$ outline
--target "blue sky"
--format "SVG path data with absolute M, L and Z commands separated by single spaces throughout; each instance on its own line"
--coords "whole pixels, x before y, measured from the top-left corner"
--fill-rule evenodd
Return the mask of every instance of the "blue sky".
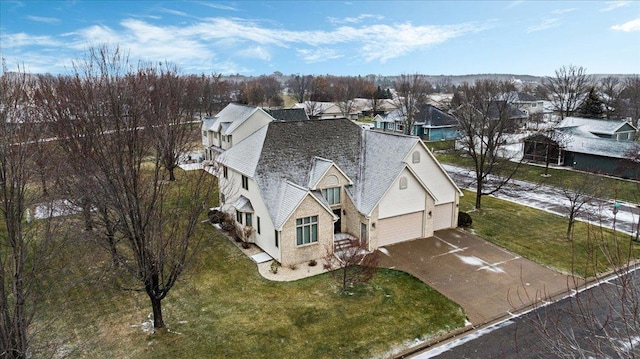
M 177 65 L 183 73 L 210 73 L 258 75 L 279 71 L 285 74 L 386 75 L 413 73 L 454 75 L 488 73 L 552 75 L 555 68 L 571 64 L 584 66 L 589 73 L 640 73 L 640 1 L 432 1 L 426 2 L 366 1 L 280 1 L 233 1 L 227 2 L 185 1 L 0 1 L 0 51 L 10 71 L 21 64 L 30 72 L 69 73 L 72 62 L 81 58 L 88 47 L 105 44 L 118 45 L 129 52 L 131 58 L 149 61 L 168 61 Z

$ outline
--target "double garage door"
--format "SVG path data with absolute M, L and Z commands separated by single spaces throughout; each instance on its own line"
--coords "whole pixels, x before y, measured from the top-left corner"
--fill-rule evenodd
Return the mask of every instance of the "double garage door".
M 423 230 L 423 211 L 412 213 L 378 220 L 378 247 L 424 237 Z M 435 207 L 433 215 L 433 222 L 434 230 L 439 230 L 453 227 L 452 224 L 453 203 L 446 203 Z
M 379 247 L 404 241 L 423 237 L 423 211 L 381 219 L 378 222 L 378 245 Z

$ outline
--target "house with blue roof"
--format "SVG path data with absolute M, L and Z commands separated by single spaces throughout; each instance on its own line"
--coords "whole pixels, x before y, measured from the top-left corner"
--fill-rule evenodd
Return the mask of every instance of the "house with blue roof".
M 445 112 L 430 104 L 424 104 L 418 108 L 411 134 L 419 137 L 426 141 L 435 141 L 457 139 L 459 136 L 457 119 L 452 114 Z M 375 128 L 384 131 L 403 132 L 405 120 L 401 110 L 397 109 L 384 114 L 379 114 L 374 117 Z
M 253 228 L 249 240 L 283 265 L 293 265 L 323 258 L 333 250 L 336 239 L 346 235 L 365 242 L 369 250 L 404 241 L 432 237 L 436 230 L 457 227 L 459 197 L 463 194 L 418 137 L 365 130 L 348 119 L 326 119 L 295 121 L 280 121 L 263 117 L 259 110 L 238 109 L 238 105 L 232 104 L 217 116 L 217 122 L 230 124 L 239 121 L 243 123 L 227 125 L 224 133 L 232 139 L 226 148 L 211 151 L 216 153 L 222 210 L 233 214 L 239 226 Z M 223 127 L 203 123 L 203 138 Z M 253 132 L 242 129 L 244 125 L 252 125 Z M 232 114 L 242 116 L 236 119 L 225 117 Z M 251 134 L 237 136 L 235 131 Z

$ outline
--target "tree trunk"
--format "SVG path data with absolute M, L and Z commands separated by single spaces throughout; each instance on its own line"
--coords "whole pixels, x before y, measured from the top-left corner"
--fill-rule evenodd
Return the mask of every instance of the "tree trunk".
M 574 223 L 574 215 L 572 214 L 570 214 L 567 230 L 566 236 L 566 240 L 569 241 L 571 240 L 571 236 L 572 230 Z
M 154 296 L 150 296 L 153 312 L 153 313 L 154 328 L 164 328 L 165 324 L 163 320 L 161 303 L 161 299 L 159 299 Z
M 477 209 L 481 209 L 481 203 L 483 186 L 481 177 L 480 176 L 476 176 L 476 193 L 475 208 Z M 475 172 L 478 173 L 478 171 Z
M 174 168 L 173 166 L 168 168 L 169 172 L 169 180 L 172 181 L 176 181 L 175 173 L 175 166 Z

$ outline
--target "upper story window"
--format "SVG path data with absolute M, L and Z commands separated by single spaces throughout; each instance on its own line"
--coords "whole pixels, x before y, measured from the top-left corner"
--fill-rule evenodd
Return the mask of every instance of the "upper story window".
M 402 190 L 407 188 L 408 186 L 408 181 L 406 177 L 401 177 L 399 181 L 399 189 Z
M 415 163 L 420 163 L 420 152 L 418 151 L 414 151 L 412 155 L 412 162 Z
M 225 166 L 223 166 L 223 176 L 226 180 L 228 177 L 228 168 Z
M 250 189 L 247 187 L 249 186 L 248 177 L 247 177 L 243 175 L 242 176 L 242 188 L 246 190 Z
M 335 187 L 331 188 L 323 189 L 322 192 L 323 197 L 325 198 L 330 205 L 334 205 L 339 204 L 341 203 L 340 196 L 341 188 L 339 187 Z
M 318 216 L 309 216 L 311 217 L 300 218 L 296 219 L 296 242 L 298 246 L 312 243 L 316 243 L 318 240 Z

